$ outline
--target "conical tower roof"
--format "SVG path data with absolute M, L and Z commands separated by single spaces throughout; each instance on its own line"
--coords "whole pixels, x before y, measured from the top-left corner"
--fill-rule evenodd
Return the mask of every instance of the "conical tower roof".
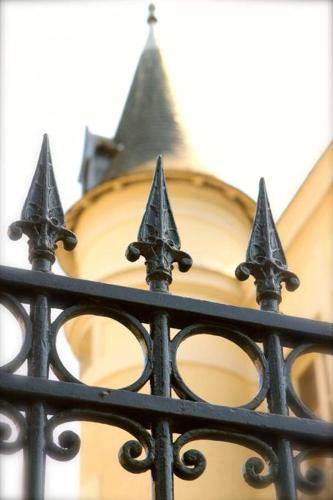
M 91 183 L 98 184 L 112 178 L 125 174 L 134 169 L 141 168 L 154 168 L 156 158 L 159 154 L 163 155 L 166 167 L 186 169 L 202 169 L 192 148 L 180 116 L 162 53 L 157 43 L 154 28 L 156 21 L 152 4 L 148 18 L 149 30 L 149 35 L 138 63 L 134 77 L 120 121 L 114 139 L 108 140 L 87 132 L 83 169 L 80 180 L 84 183 L 84 168 L 94 169 L 88 175 L 91 180 L 87 182 L 86 190 L 92 188 Z

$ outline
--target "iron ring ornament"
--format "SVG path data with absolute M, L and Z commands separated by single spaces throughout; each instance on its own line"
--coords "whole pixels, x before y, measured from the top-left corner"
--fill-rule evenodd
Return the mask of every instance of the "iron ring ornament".
M 23 342 L 19 351 L 13 359 L 0 367 L 0 370 L 8 373 L 13 373 L 19 369 L 26 360 L 30 351 L 32 343 L 32 326 L 30 318 L 28 314 L 20 302 L 11 295 L 4 293 L 0 293 L 0 304 L 2 304 L 10 311 L 17 321 L 20 327 L 24 337 Z
M 12 424 L 2 421 L 0 423 L 0 452 L 6 454 L 14 453 L 20 450 L 25 444 L 27 433 L 27 426 L 25 418 L 16 407 L 9 403 L 2 400 L 0 402 L 0 414 L 8 418 Z M 15 438 L 14 433 L 12 425 L 16 427 L 17 434 Z
M 301 356 L 309 353 L 328 354 L 333 354 L 333 348 L 323 348 L 317 345 L 313 344 L 302 344 L 291 351 L 288 356 L 285 363 L 285 376 L 287 383 L 287 391 L 288 403 L 293 412 L 299 417 L 315 419 L 319 419 L 320 418 L 301 400 L 296 391 L 293 385 L 292 378 L 292 369 L 297 359 Z
M 80 449 L 80 439 L 78 435 L 72 431 L 64 431 L 59 434 L 56 442 L 54 436 L 54 432 L 58 426 L 68 422 L 81 421 L 92 422 L 114 426 L 122 429 L 133 435 L 137 439 L 128 441 L 122 445 L 118 455 L 121 465 L 128 471 L 134 473 L 140 473 L 145 472 L 151 468 L 154 461 L 154 444 L 153 439 L 148 431 L 143 426 L 128 418 L 115 414 L 102 412 L 86 409 L 74 409 L 65 411 L 56 414 L 49 419 L 46 426 L 46 450 L 49 456 L 57 460 L 62 461 L 70 460 L 76 456 Z M 143 450 L 145 450 L 145 458 L 138 460 Z
M 264 458 L 254 457 L 249 458 L 244 465 L 243 476 L 246 482 L 253 487 L 258 488 L 263 488 L 274 482 L 277 476 L 278 468 L 278 459 L 273 449 L 266 443 L 255 437 L 235 432 L 229 432 L 218 429 L 194 429 L 187 432 L 178 437 L 174 444 L 174 471 L 177 476 L 185 480 L 194 480 L 201 476 L 206 467 L 206 459 L 200 451 L 192 449 L 185 452 L 182 457 L 180 456 L 181 450 L 186 444 L 196 440 L 211 440 L 232 443 L 248 447 L 259 454 Z M 265 468 L 265 462 L 269 468 L 267 474 L 261 474 Z
M 69 320 L 79 316 L 89 314 L 106 317 L 112 319 L 125 326 L 134 336 L 138 341 L 144 354 L 145 360 L 143 371 L 138 379 L 133 383 L 121 389 L 136 392 L 150 379 L 152 371 L 152 343 L 149 334 L 140 322 L 133 316 L 118 309 L 102 306 L 91 306 L 77 305 L 64 310 L 51 325 L 51 349 L 50 356 L 52 369 L 58 378 L 63 381 L 78 383 L 83 383 L 70 373 L 63 364 L 58 353 L 56 344 L 57 338 L 60 328 Z
M 210 324 L 194 324 L 183 329 L 175 336 L 170 345 L 170 352 L 171 358 L 173 387 L 175 391 L 180 398 L 200 402 L 206 402 L 191 390 L 184 381 L 179 372 L 177 364 L 177 352 L 180 345 L 191 337 L 204 334 L 220 337 L 231 341 L 243 350 L 250 358 L 256 367 L 259 378 L 259 388 L 257 393 L 253 399 L 244 405 L 239 406 L 239 408 L 252 409 L 256 409 L 266 397 L 269 386 L 269 373 L 267 361 L 263 353 L 256 343 L 244 334 L 233 328 Z

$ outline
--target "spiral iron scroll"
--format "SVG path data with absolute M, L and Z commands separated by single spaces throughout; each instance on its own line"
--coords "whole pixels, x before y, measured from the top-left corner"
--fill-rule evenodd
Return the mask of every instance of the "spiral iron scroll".
M 13 434 L 14 434 L 12 426 L 6 422 L 0 422 L 0 452 L 6 454 L 14 453 L 22 448 L 25 442 L 27 433 L 27 427 L 25 419 L 23 415 L 12 405 L 4 401 L 0 401 L 0 414 L 6 416 L 10 420 L 17 430 L 17 435 L 15 439 L 11 440 Z
M 62 312 L 51 325 L 51 365 L 54 372 L 60 380 L 82 384 L 82 382 L 71 374 L 65 367 L 62 362 L 58 353 L 56 344 L 57 336 L 61 327 L 68 321 L 79 316 L 89 314 L 106 317 L 115 320 L 123 325 L 133 334 L 140 344 L 144 354 L 145 360 L 145 365 L 142 373 L 138 379 L 130 385 L 121 389 L 136 392 L 146 383 L 151 375 L 152 369 L 152 347 L 150 337 L 143 325 L 133 316 L 120 310 L 103 306 L 87 306 L 81 305 L 70 307 Z
M 175 391 L 180 398 L 200 402 L 206 402 L 192 391 L 186 384 L 180 374 L 177 365 L 177 352 L 180 345 L 187 339 L 193 336 L 204 334 L 216 336 L 229 340 L 241 348 L 250 358 L 254 364 L 257 370 L 259 378 L 259 388 L 257 393 L 251 401 L 245 404 L 240 406 L 240 408 L 251 409 L 256 409 L 265 398 L 269 387 L 269 375 L 267 362 L 263 353 L 256 343 L 242 333 L 234 329 L 212 324 L 208 325 L 202 324 L 194 324 L 183 329 L 175 336 L 171 343 L 170 349 L 171 357 L 173 386 Z
M 106 413 L 86 409 L 80 410 L 71 410 L 58 413 L 49 419 L 46 428 L 46 447 L 48 455 L 53 458 L 60 461 L 66 461 L 75 457 L 79 451 L 80 447 L 80 437 L 72 431 L 63 431 L 58 437 L 58 444 L 54 438 L 54 432 L 57 427 L 62 424 L 75 421 L 83 421 L 100 423 L 118 427 L 132 434 L 137 439 L 128 441 L 122 446 L 119 452 L 119 460 L 122 466 L 128 471 L 134 473 L 141 473 L 150 469 L 154 460 L 154 445 L 152 437 L 143 426 L 127 418 L 111 413 Z M 144 459 L 137 460 L 144 449 L 146 453 Z
M 290 407 L 296 416 L 303 418 L 320 419 L 300 398 L 296 392 L 293 385 L 292 380 L 291 374 L 293 366 L 295 362 L 299 357 L 308 353 L 315 352 L 321 354 L 332 354 L 332 349 L 328 347 L 327 348 L 323 348 L 314 344 L 302 344 L 291 351 L 288 356 L 286 360 L 285 367 L 285 375 L 287 383 L 287 388 L 288 402 Z
M 19 351 L 15 357 L 9 362 L 1 366 L 0 370 L 9 373 L 13 373 L 19 369 L 26 360 L 29 354 L 31 348 L 32 340 L 32 327 L 30 318 L 26 311 L 20 302 L 12 296 L 5 293 L 0 293 L 0 304 L 4 305 L 13 315 L 17 321 L 22 331 L 24 338 L 22 345 Z
M 192 449 L 185 452 L 181 458 L 180 454 L 183 446 L 195 440 L 210 440 L 228 442 L 248 447 L 262 456 L 264 459 L 257 457 L 252 457 L 247 460 L 244 466 L 243 476 L 246 482 L 253 487 L 258 488 L 264 488 L 273 482 L 277 476 L 278 464 L 278 459 L 272 448 L 264 442 L 254 437 L 238 433 L 224 431 L 217 429 L 206 429 L 202 428 L 189 431 L 178 437 L 174 444 L 174 471 L 177 476 L 185 480 L 193 480 L 198 478 L 204 471 L 206 467 L 206 459 L 200 451 Z M 263 475 L 261 474 L 265 467 L 265 462 L 268 467 L 268 472 Z
M 311 465 L 303 472 L 301 467 L 304 461 L 315 458 L 333 457 L 332 449 L 322 449 L 312 448 L 310 449 L 301 451 L 294 459 L 296 478 L 298 488 L 304 493 L 308 493 L 312 494 L 320 492 L 326 484 L 325 472 L 317 466 Z

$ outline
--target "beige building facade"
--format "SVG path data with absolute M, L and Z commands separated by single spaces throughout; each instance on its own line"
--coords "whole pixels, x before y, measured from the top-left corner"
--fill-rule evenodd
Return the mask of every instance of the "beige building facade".
M 193 268 L 185 275 L 175 270 L 171 293 L 205 300 L 248 307 L 256 307 L 253 283 L 241 283 L 235 279 L 234 269 L 243 262 L 256 204 L 244 193 L 209 173 L 197 160 L 179 113 L 161 51 L 156 41 L 154 32 L 155 16 L 152 10 L 149 19 L 149 33 L 116 134 L 113 140 L 93 135 L 87 130 L 81 177 L 84 194 L 67 214 L 67 226 L 76 233 L 79 243 L 75 251 L 67 254 L 59 250 L 59 259 L 64 270 L 71 276 L 139 288 L 146 288 L 143 260 L 131 263 L 124 258 L 127 245 L 135 240 L 151 184 L 156 156 L 162 152 L 170 200 L 182 242 L 182 249 L 190 254 L 194 262 Z M 289 268 L 301 278 L 301 288 L 293 294 L 284 294 L 282 313 L 328 321 L 332 320 L 333 225 L 332 210 L 333 193 L 332 184 L 333 145 L 329 145 L 279 220 L 278 229 L 288 260 Z M 243 405 L 254 397 L 258 388 L 258 376 L 254 366 L 246 354 L 230 341 L 203 335 L 187 341 L 179 351 L 178 364 L 183 378 L 195 393 L 209 402 L 231 406 Z M 66 327 L 69 342 L 80 363 L 81 380 L 88 384 L 116 389 L 126 387 L 138 378 L 143 368 L 143 357 L 139 344 L 124 326 L 108 318 L 84 315 L 70 321 Z M 108 426 L 85 423 L 81 426 L 82 445 L 81 456 L 81 499 L 143 500 L 150 497 L 150 474 L 132 475 L 122 469 L 117 458 L 118 450 L 128 437 L 125 432 Z M 273 487 L 255 491 L 242 480 L 241 467 L 254 452 L 237 445 L 202 441 L 194 444 L 207 456 L 208 466 L 204 474 L 196 481 L 188 482 L 175 478 L 175 491 L 177 500 L 214 500 L 273 499 Z M 332 397 L 332 365 L 327 356 L 312 353 L 304 355 L 295 365 L 295 375 L 300 393 L 314 410 L 327 419 L 332 417 L 332 403 L 326 396 Z M 314 386 L 305 391 L 309 379 Z

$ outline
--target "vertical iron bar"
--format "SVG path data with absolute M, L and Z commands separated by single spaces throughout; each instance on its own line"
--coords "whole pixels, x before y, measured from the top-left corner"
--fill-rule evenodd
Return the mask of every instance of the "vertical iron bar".
M 45 447 L 45 432 L 46 416 L 43 403 L 39 401 L 32 404 L 27 414 L 27 420 L 29 432 L 28 434 L 27 445 L 24 451 L 25 468 L 24 489 L 24 495 L 27 500 L 32 499 L 40 500 L 44 498 L 45 476 L 45 464 L 46 460 Z M 33 340 L 31 353 L 28 363 L 28 375 L 36 377 L 48 378 L 49 362 L 49 339 L 50 317 L 50 309 L 47 297 L 39 294 L 31 308 L 31 316 L 33 328 Z M 33 267 L 44 269 L 50 266 L 50 262 L 45 262 L 45 259 L 37 259 L 42 261 L 38 267 L 38 262 L 34 263 Z
M 286 398 L 286 387 L 284 375 L 284 360 L 283 351 L 279 336 L 273 332 L 264 342 L 264 348 L 270 369 L 270 378 L 271 384 L 269 393 L 267 399 L 270 412 L 275 414 L 288 415 L 288 406 Z M 277 441 L 277 452 L 279 460 L 278 479 L 276 484 L 277 496 L 279 500 L 297 500 L 297 492 L 294 469 L 294 465 L 292 449 L 289 440 L 282 438 Z M 268 301 L 261 305 L 261 310 L 278 312 L 278 306 L 273 302 Z
M 256 298 L 261 310 L 278 313 L 281 300 L 281 283 L 284 282 L 287 290 L 292 291 L 296 290 L 300 283 L 298 278 L 295 274 L 288 271 L 287 262 L 275 225 L 272 215 L 266 190 L 264 179 L 260 181 L 256 213 L 246 255 L 246 261 L 239 265 L 236 270 L 236 277 L 242 281 L 253 275 L 255 279 L 256 291 Z M 284 371 L 284 357 L 279 335 L 272 332 L 263 343 L 270 370 L 270 388 L 267 398 L 270 413 L 288 415 L 288 409 Z M 278 477 L 276 483 L 277 495 L 280 500 L 296 500 L 297 494 L 292 448 L 289 441 L 281 437 L 277 442 L 277 452 L 279 460 Z
M 46 416 L 43 403 L 39 401 L 32 404 L 27 414 L 27 420 L 29 432 L 28 435 L 27 446 L 24 451 L 25 466 L 24 493 L 26 499 L 40 500 L 44 498 L 45 478 L 45 464 L 46 460 L 45 447 L 45 432 Z M 47 297 L 39 294 L 31 308 L 31 317 L 33 328 L 33 338 L 31 354 L 28 363 L 28 375 L 36 377 L 48 378 L 49 364 L 49 340 L 50 318 L 50 309 Z M 37 258 L 32 261 L 32 269 L 47 272 L 51 270 L 51 263 L 48 259 L 42 258 Z
M 76 237 L 72 232 L 66 229 L 63 211 L 55 180 L 48 138 L 45 133 L 34 176 L 23 207 L 20 220 L 13 223 L 9 228 L 9 237 L 14 240 L 20 239 L 23 233 L 29 237 L 29 260 L 34 271 L 43 272 L 50 272 L 55 258 L 56 242 L 62 240 L 66 251 L 74 248 L 76 244 Z M 37 401 L 32 403 L 26 413 L 28 428 L 27 444 L 24 449 L 25 470 L 24 475 L 24 495 L 27 500 L 42 500 L 44 496 L 46 451 L 45 440 L 45 428 L 47 415 L 42 401 Z M 49 358 L 50 308 L 47 297 L 40 293 L 31 305 L 32 339 L 31 351 L 28 356 L 28 375 L 33 377 L 48 378 L 49 364 Z
M 168 293 L 172 277 L 173 263 L 177 261 L 180 272 L 185 272 L 189 270 L 192 264 L 192 259 L 188 254 L 180 250 L 181 244 L 168 196 L 161 156 L 158 156 L 154 177 L 147 204 L 138 234 L 138 241 L 130 244 L 126 252 L 127 260 L 136 261 L 141 255 L 145 257 L 146 273 L 146 279 L 151 291 L 158 293 Z M 152 470 L 153 486 L 154 490 L 153 495 L 155 500 L 172 500 L 174 496 L 173 479 L 173 451 L 172 430 L 170 422 L 166 419 L 161 419 L 153 425 L 152 432 L 155 444 L 155 458 Z M 153 371 L 151 381 L 151 394 L 167 398 L 171 398 L 171 369 L 169 345 L 170 341 L 170 334 L 169 317 L 162 309 L 159 313 L 155 313 L 151 321 L 151 335 L 153 342 Z
M 156 500 L 172 500 L 174 496 L 173 477 L 173 455 L 172 432 L 169 420 L 161 419 L 153 427 L 152 432 L 155 442 L 155 459 L 154 468 L 152 473 L 154 485 L 154 491 L 153 498 Z M 171 397 L 170 373 L 169 348 L 169 339 L 170 331 L 168 314 L 161 312 L 154 315 L 151 325 L 151 334 L 153 342 L 153 355 L 154 365 L 151 386 L 152 394 L 169 398 Z

